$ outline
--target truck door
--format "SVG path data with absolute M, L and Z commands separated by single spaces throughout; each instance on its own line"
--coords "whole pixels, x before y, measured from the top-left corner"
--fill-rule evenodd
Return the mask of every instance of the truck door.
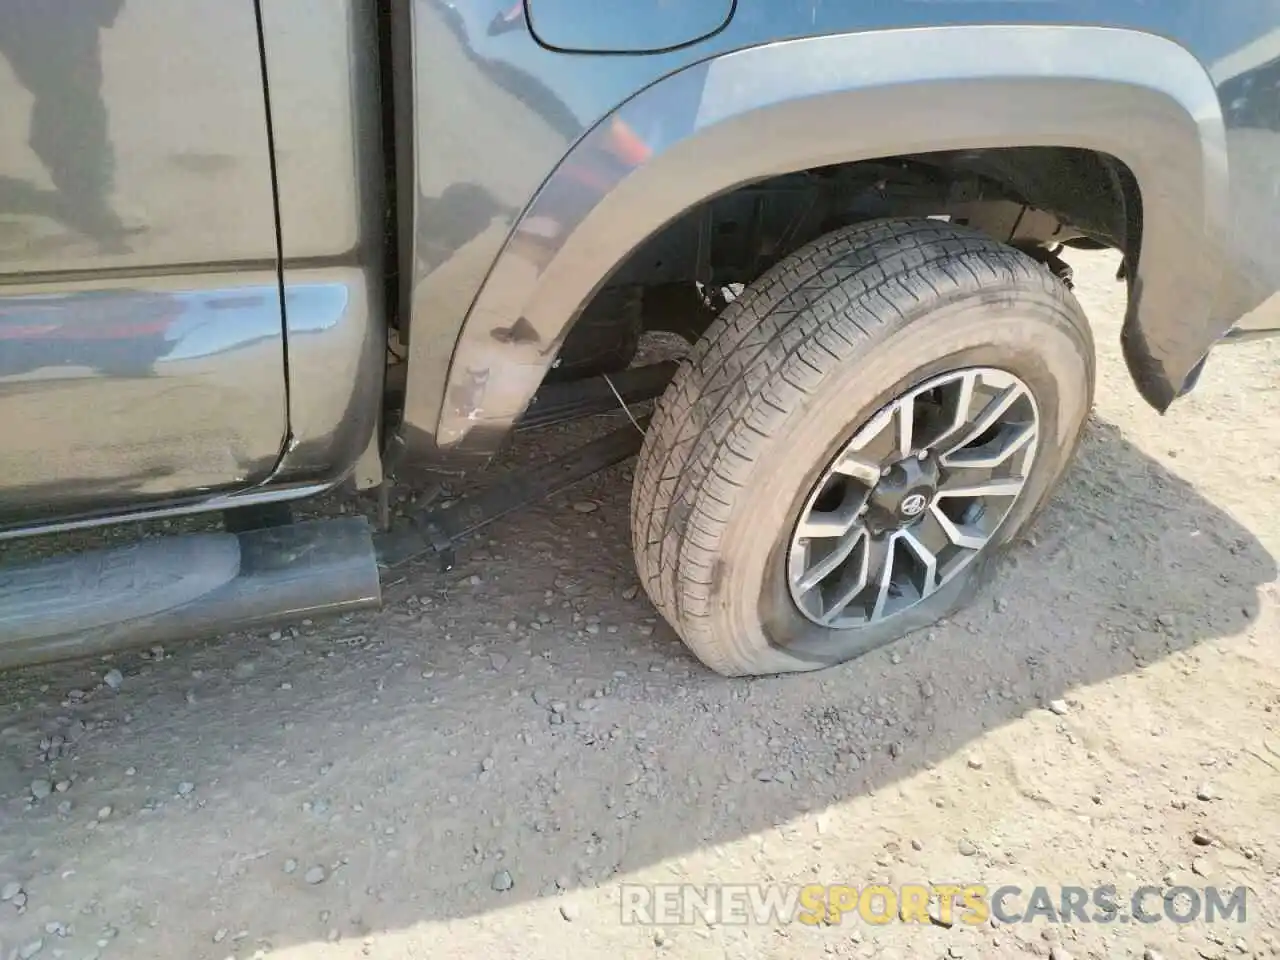
M 266 478 L 279 458 L 287 433 L 284 351 L 267 116 L 254 0 L 3 0 L 0 14 L 0 528 L 156 504 L 250 486 Z

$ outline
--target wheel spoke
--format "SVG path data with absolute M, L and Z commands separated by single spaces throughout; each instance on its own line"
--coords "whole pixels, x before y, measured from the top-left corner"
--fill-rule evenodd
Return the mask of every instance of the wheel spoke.
M 1018 477 L 993 478 L 964 484 L 963 479 L 944 482 L 938 490 L 937 497 L 972 498 L 1015 496 L 1020 492 L 1025 482 L 1024 478 Z
M 879 464 L 855 451 L 846 450 L 832 466 L 831 470 L 835 473 L 850 477 L 870 488 L 875 486 L 881 476 L 881 468 Z
M 898 443 L 897 452 L 899 456 L 904 458 L 910 456 L 913 451 L 915 404 L 915 394 L 909 394 L 897 403 L 897 433 Z
M 895 429 L 895 414 L 896 406 L 890 406 L 877 414 L 861 429 L 855 435 L 842 454 L 842 459 L 856 454 L 856 459 L 860 462 L 879 464 L 893 456 L 896 448 Z
M 1019 451 L 1024 449 L 1035 440 L 1037 431 L 1034 423 L 1005 424 L 997 435 L 992 441 L 975 448 L 962 448 L 943 455 L 942 460 L 943 465 L 980 468 L 994 468 L 1006 462 Z
M 918 585 L 919 593 L 919 599 L 924 599 L 931 595 L 937 588 L 938 584 L 937 579 L 938 559 L 934 552 L 917 536 L 915 530 L 904 530 L 900 537 L 900 542 L 912 552 L 920 563 L 922 576 Z
M 912 529 L 912 533 L 922 546 L 935 555 L 941 554 L 952 543 L 946 531 L 938 521 L 932 509 L 929 509 Z
M 805 593 L 817 586 L 846 560 L 866 534 L 865 527 L 858 527 L 844 536 L 831 551 L 810 567 L 806 569 L 796 582 L 796 588 L 800 593 Z
M 973 371 L 966 371 L 958 378 L 959 390 L 955 405 L 955 410 L 951 424 L 933 442 L 932 446 L 939 447 L 945 444 L 965 430 L 972 401 L 977 374 Z
M 856 512 L 850 511 L 828 512 L 811 511 L 797 527 L 797 537 L 809 539 L 829 539 L 843 536 L 851 530 L 856 521 Z
M 859 539 L 860 548 L 858 559 L 854 568 L 855 572 L 838 595 L 833 598 L 822 614 L 822 622 L 828 625 L 841 615 L 866 588 L 870 572 L 871 540 L 868 535 Z
M 948 538 L 955 546 L 970 550 L 980 550 L 987 541 L 988 537 L 968 526 L 961 527 L 956 525 L 936 503 L 930 508 L 933 516 L 942 527 Z
M 870 620 L 879 620 L 884 614 L 885 606 L 889 600 L 898 532 L 894 532 L 879 540 L 869 540 L 869 577 L 873 578 L 876 586 L 876 597 Z
M 1025 394 L 1025 389 L 1018 383 L 1013 383 L 1003 389 L 988 401 L 967 430 L 963 431 L 962 439 L 943 452 L 944 459 L 975 440 L 987 432 L 1012 405 Z

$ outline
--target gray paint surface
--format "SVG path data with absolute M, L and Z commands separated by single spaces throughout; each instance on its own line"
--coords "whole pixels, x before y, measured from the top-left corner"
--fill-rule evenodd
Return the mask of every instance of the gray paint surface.
M 1280 255 L 1243 249 L 1237 224 L 1246 212 L 1256 220 L 1279 211 L 1276 190 L 1251 188 L 1246 201 L 1229 179 L 1230 147 L 1220 99 L 1204 65 L 1280 21 L 1280 5 L 1225 19 L 1217 5 L 1186 0 L 1159 8 L 1139 3 L 1011 3 L 831 5 L 743 0 L 728 28 L 692 48 L 646 57 L 555 55 L 517 34 L 493 38 L 482 30 L 487 5 L 476 3 L 465 16 L 432 0 L 411 0 L 414 39 L 454 55 L 456 88 L 430 70 L 413 73 L 415 103 L 445 101 L 452 89 L 463 89 L 496 140 L 516 123 L 543 122 L 541 137 L 523 138 L 520 152 L 472 152 L 481 138 L 460 140 L 450 151 L 431 150 L 438 112 L 416 110 L 414 241 L 433 255 L 415 258 L 409 302 L 412 339 L 405 436 L 412 450 L 431 462 L 464 465 L 487 459 L 539 382 L 577 311 L 620 258 L 668 221 L 711 192 L 776 173 L 845 160 L 967 146 L 1062 145 L 1114 153 L 1138 173 L 1148 226 L 1126 347 L 1138 386 L 1153 404 L 1166 407 L 1200 357 L 1258 292 L 1280 288 Z
M 0 6 L 0 236 L 0 430 L 6 454 L 0 482 L 0 522 L 106 512 L 141 503 L 252 486 L 268 478 L 286 439 L 284 361 L 269 150 L 254 7 L 251 0 L 9 0 Z
M 1280 68 L 1280 0 L 1231 5 L 1204 0 L 976 0 L 960 3 L 745 0 L 679 5 L 683 18 L 628 16 L 584 0 L 531 0 L 528 20 L 511 0 L 395 0 L 400 315 L 411 341 L 404 434 L 413 455 L 449 468 L 489 457 L 538 384 L 575 314 L 620 258 L 709 191 L 815 164 L 927 149 L 1053 143 L 1113 152 L 1138 175 L 1147 223 L 1125 348 L 1139 388 L 1163 408 L 1203 353 L 1242 313 L 1253 328 L 1274 325 L 1280 277 Z M 63 524 L 125 507 L 152 513 L 261 500 L 314 490 L 346 474 L 374 432 L 383 381 L 385 211 L 373 4 L 330 0 L 9 0 L 0 10 L 0 418 L 10 454 L 0 481 L 0 513 L 12 524 L 37 516 Z

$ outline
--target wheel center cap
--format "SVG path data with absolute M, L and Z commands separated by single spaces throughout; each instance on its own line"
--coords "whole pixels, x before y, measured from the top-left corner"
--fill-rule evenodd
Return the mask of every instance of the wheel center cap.
M 919 515 L 927 506 L 929 501 L 927 496 L 923 493 L 919 492 L 912 492 L 903 498 L 900 504 L 900 513 L 906 517 L 914 517 Z
M 934 458 L 920 460 L 914 457 L 908 457 L 892 465 L 872 491 L 869 501 L 870 519 L 874 526 L 886 530 L 908 526 L 924 515 L 935 495 L 938 482 L 938 467 Z

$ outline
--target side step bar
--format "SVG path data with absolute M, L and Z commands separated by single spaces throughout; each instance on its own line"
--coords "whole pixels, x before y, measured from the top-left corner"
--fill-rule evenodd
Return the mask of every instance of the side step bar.
M 140 541 L 123 547 L 49 559 L 15 567 L 0 567 L 0 668 L 106 653 L 126 647 L 188 639 L 309 616 L 377 607 L 381 601 L 379 574 L 370 527 L 363 517 L 341 517 L 242 532 L 187 535 Z

